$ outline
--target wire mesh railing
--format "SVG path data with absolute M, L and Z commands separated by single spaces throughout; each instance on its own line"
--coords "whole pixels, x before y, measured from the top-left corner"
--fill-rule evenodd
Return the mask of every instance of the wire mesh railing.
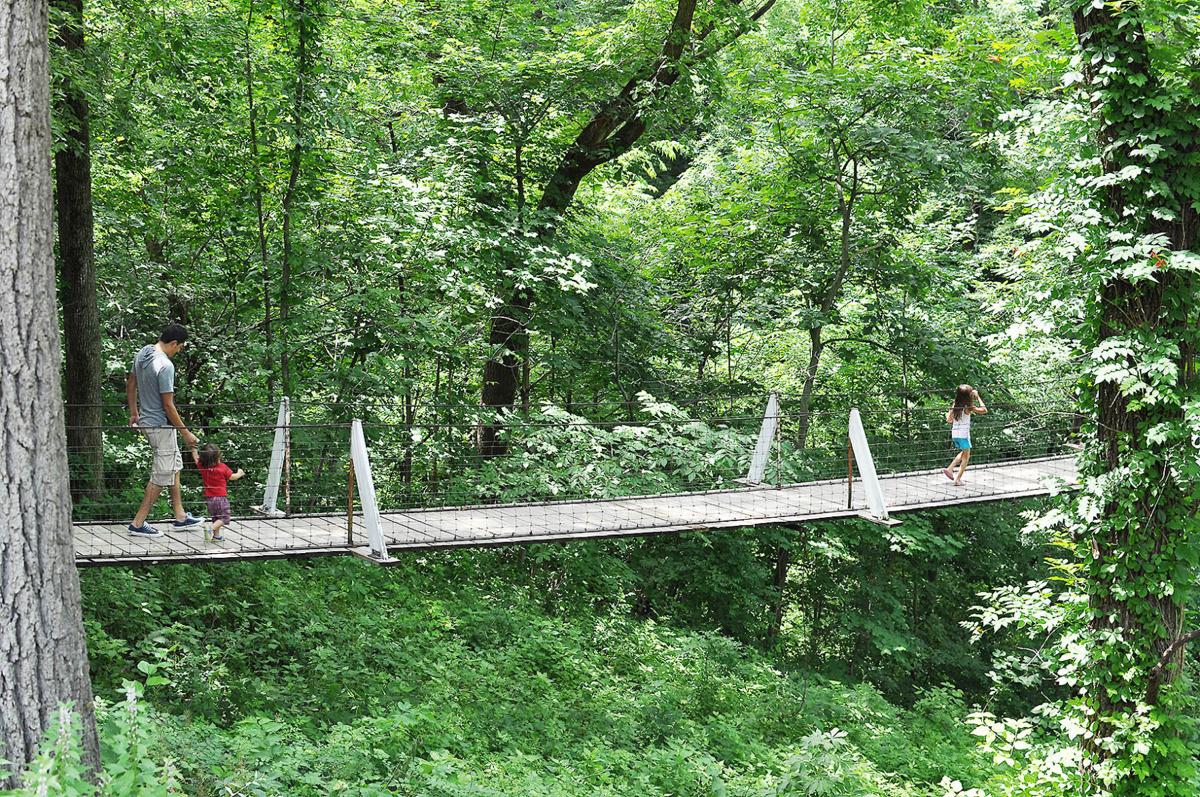
M 179 408 L 202 443 L 216 443 L 229 467 L 246 471 L 246 479 L 230 484 L 229 499 L 234 517 L 255 517 L 271 474 L 272 452 L 281 436 L 284 449 L 276 469 L 279 516 L 312 519 L 297 540 L 299 524 L 276 519 L 232 524 L 233 537 L 224 549 L 334 548 L 354 544 L 357 524 L 350 447 L 351 422 L 360 417 L 377 504 L 384 513 L 422 513 L 427 523 L 433 511 L 458 512 L 460 525 L 466 522 L 468 508 L 538 506 L 543 527 L 568 521 L 550 518 L 555 506 L 640 497 L 700 495 L 736 490 L 759 494 L 793 485 L 847 483 L 847 406 L 833 407 L 828 396 L 814 410 L 812 398 L 783 397 L 759 485 L 746 484 L 754 449 L 764 423 L 763 408 L 723 406 L 718 414 L 698 415 L 699 406 L 679 407 L 642 396 L 635 405 L 592 407 L 589 415 L 546 404 L 523 413 L 475 407 L 403 403 L 362 405 L 291 401 L 289 419 L 281 426 L 276 406 L 257 404 L 194 405 Z M 69 452 L 77 524 L 109 524 L 111 537 L 119 537 L 142 498 L 153 455 L 140 430 L 129 426 L 126 407 L 103 406 L 100 426 L 76 431 Z M 1052 457 L 1066 453 L 1078 421 L 1065 395 L 1061 401 L 1042 394 L 1040 401 L 993 401 L 986 415 L 973 416 L 974 469 L 982 475 L 969 486 L 973 497 L 1003 493 L 1011 487 L 983 476 L 986 466 Z M 916 472 L 931 474 L 924 488 L 890 484 L 897 502 L 915 501 L 921 490 L 945 491 L 951 486 L 938 473 L 953 457 L 945 405 L 930 400 L 860 409 L 875 466 L 881 478 Z M 200 478 L 185 448 L 181 481 L 184 504 L 198 515 L 203 511 Z M 733 523 L 719 501 L 709 498 L 705 516 L 689 516 L 692 526 Z M 154 549 L 153 541 L 127 540 L 117 544 L 127 556 Z M 150 517 L 172 532 L 169 505 L 163 497 Z M 790 490 L 776 516 L 798 516 L 796 490 Z M 646 525 L 658 524 L 674 510 L 656 506 Z M 253 526 L 254 539 L 239 539 L 237 529 Z M 103 479 L 95 481 L 95 460 L 103 461 Z M 92 539 L 94 557 L 104 556 L 101 541 Z M 187 542 L 188 550 L 208 551 L 204 545 Z M 594 507 L 587 511 L 598 522 L 602 510 Z

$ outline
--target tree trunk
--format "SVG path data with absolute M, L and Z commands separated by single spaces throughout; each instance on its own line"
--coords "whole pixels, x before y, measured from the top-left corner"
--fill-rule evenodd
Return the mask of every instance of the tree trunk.
M 775 599 L 771 617 L 766 636 L 766 648 L 773 648 L 777 643 L 782 624 L 785 607 L 785 593 L 790 562 L 790 549 L 781 544 L 777 548 L 775 559 L 773 582 L 775 593 Z
M 263 203 L 263 191 L 257 129 L 257 112 L 254 97 L 254 91 L 251 34 L 254 4 L 251 0 L 249 8 L 245 36 L 245 71 L 249 129 L 251 172 L 253 179 L 262 286 L 263 328 L 265 346 L 264 365 L 268 402 L 274 404 L 274 385 L 273 372 L 274 364 L 271 359 L 273 351 L 271 280 Z
M 17 772 L 0 785 L 14 788 L 62 702 L 69 700 L 82 717 L 85 761 L 94 769 L 99 763 L 77 572 L 74 566 L 63 401 L 58 379 L 62 362 L 57 334 L 52 229 L 53 213 L 48 83 L 48 12 L 46 0 L 9 0 L 0 17 L 0 81 L 5 99 L 5 112 L 0 114 L 0 174 L 4 174 L 4 190 L 0 192 L 0 560 L 5 564 L 0 571 L 0 671 L 0 754 Z
M 56 112 L 63 123 L 66 141 L 55 157 L 56 199 L 58 217 L 60 280 L 65 340 L 65 384 L 67 443 L 70 454 L 72 498 L 96 498 L 104 493 L 104 468 L 101 401 L 102 366 L 93 238 L 93 215 L 90 172 L 89 107 L 85 93 L 65 76 L 62 103 Z M 58 43 L 73 57 L 78 57 L 84 48 L 83 0 L 54 0 L 55 7 L 66 19 L 59 31 Z
M 399 342 L 400 354 L 403 358 L 402 378 L 403 382 L 403 411 L 405 435 L 404 440 L 404 451 L 400 465 L 400 476 L 406 490 L 406 501 L 412 502 L 413 448 L 414 450 L 413 431 L 415 420 L 416 397 L 414 391 L 417 373 L 413 365 L 416 355 L 414 343 L 414 331 L 411 327 L 406 329 L 403 339 Z M 401 317 L 406 317 L 408 313 L 407 306 L 408 302 L 407 285 L 405 275 L 401 268 L 397 280 L 396 293 L 393 300 Z
M 822 327 L 809 329 L 810 341 L 810 357 L 806 372 L 799 404 L 797 409 L 799 417 L 796 441 L 797 448 L 803 451 L 806 447 L 810 423 L 811 399 L 824 346 L 822 342 Z M 773 609 L 773 617 L 767 633 L 766 643 L 768 648 L 773 647 L 780 631 L 785 604 L 784 599 L 784 590 L 791 561 L 789 549 L 781 545 L 776 550 L 774 583 L 776 590 L 776 602 Z
M 442 357 L 440 353 L 435 358 L 435 372 L 432 396 L 431 419 L 431 428 L 426 432 L 436 444 L 438 414 L 439 406 L 443 402 L 441 389 L 442 375 Z M 439 461 L 436 454 L 431 459 L 427 487 L 427 493 L 436 495 L 438 487 L 439 473 Z
M 819 369 L 820 361 L 824 347 L 822 340 L 823 327 L 816 327 L 809 330 L 810 342 L 810 356 L 805 375 L 798 411 L 799 416 L 796 445 L 800 449 L 806 448 L 808 433 L 810 427 L 811 399 Z
M 663 158 L 664 168 L 656 174 L 647 178 L 651 198 L 660 199 L 676 185 L 694 162 L 694 155 L 681 153 Z
M 850 191 L 846 194 L 840 176 L 838 181 L 839 195 L 840 227 L 839 259 L 837 269 L 823 287 L 820 296 L 819 310 L 821 318 L 820 325 L 809 328 L 810 342 L 810 357 L 805 377 L 799 409 L 800 418 L 797 436 L 797 446 L 805 449 L 810 422 L 811 398 L 825 345 L 822 341 L 823 327 L 830 319 L 848 274 L 851 263 L 850 244 L 853 216 L 858 190 L 858 169 L 855 161 Z
M 528 291 L 517 291 L 502 310 L 493 317 L 488 342 L 493 354 L 485 363 L 483 383 L 482 403 L 485 408 L 499 412 L 512 411 L 516 400 L 520 381 L 521 365 L 525 358 L 528 346 L 528 334 L 525 326 L 532 297 Z M 478 448 L 481 455 L 487 458 L 502 455 L 507 452 L 507 445 L 502 438 L 502 422 L 482 424 L 479 430 Z
M 282 217 L 282 248 L 279 311 L 279 329 L 281 340 L 280 368 L 281 374 L 281 385 L 284 395 L 293 395 L 291 368 L 289 323 L 291 306 L 293 244 L 292 233 L 292 211 L 298 187 L 306 138 L 308 132 L 304 123 L 307 86 L 312 67 L 312 41 L 316 16 L 308 7 L 307 0 L 297 0 L 294 10 L 297 33 L 296 50 L 296 72 L 293 96 L 292 145 L 289 156 L 289 174 L 287 186 L 281 203 Z
M 1198 398 L 1196 296 L 1200 288 L 1195 274 L 1161 260 L 1152 279 L 1130 281 L 1104 264 L 1097 266 L 1104 278 L 1092 309 L 1092 345 L 1101 352 L 1109 342 L 1153 339 L 1152 345 L 1168 355 L 1176 375 L 1169 389 L 1176 395 L 1155 403 L 1125 394 L 1114 381 L 1099 382 L 1093 393 L 1096 442 L 1081 461 L 1081 482 L 1092 476 L 1124 473 L 1117 495 L 1103 494 L 1101 515 L 1087 527 L 1090 555 L 1087 568 L 1093 662 L 1085 683 L 1095 715 L 1096 751 L 1101 757 L 1129 753 L 1102 742 L 1129 722 L 1140 701 L 1154 706 L 1182 669 L 1185 607 L 1194 590 L 1194 546 L 1198 533 L 1193 478 L 1178 457 L 1186 456 L 1187 443 L 1158 436 L 1163 429 L 1186 428 L 1183 405 Z M 1083 53 L 1105 174 L 1117 175 L 1132 164 L 1139 168 L 1134 180 L 1113 179 L 1102 196 L 1110 227 L 1136 235 L 1162 234 L 1173 251 L 1194 250 L 1199 243 L 1198 192 L 1187 171 L 1200 143 L 1194 108 L 1163 111 L 1157 103 L 1165 93 L 1154 76 L 1139 3 L 1093 8 L 1090 3 L 1074 9 L 1073 22 Z M 1155 745 L 1146 769 L 1172 772 L 1171 745 Z M 1150 164 L 1137 153 L 1157 136 L 1165 144 L 1162 155 Z M 1101 76 L 1091 69 L 1096 52 L 1113 65 Z M 1155 736 L 1178 734 L 1179 727 L 1166 720 Z M 1133 368 L 1144 355 L 1130 354 L 1117 362 Z M 1136 778 L 1115 793 L 1139 794 Z M 1166 205 L 1170 214 L 1147 212 L 1154 205 Z

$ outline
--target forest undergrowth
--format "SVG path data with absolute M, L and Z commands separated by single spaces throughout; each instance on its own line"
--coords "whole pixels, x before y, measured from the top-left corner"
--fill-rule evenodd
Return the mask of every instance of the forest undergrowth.
M 1019 551 L 1020 514 L 966 508 L 910 517 L 909 530 L 888 541 L 870 523 L 823 523 L 808 529 L 793 590 L 798 597 L 818 587 L 836 593 L 839 578 L 862 579 L 858 590 L 830 596 L 826 609 L 843 619 L 809 638 L 805 606 L 791 605 L 782 638 L 770 649 L 760 638 L 770 592 L 752 581 L 769 581 L 769 551 L 785 529 L 413 556 L 396 568 L 381 569 L 351 558 L 82 571 L 85 616 L 110 794 L 309 795 L 942 795 L 980 786 L 1004 774 L 973 733 L 972 711 L 996 706 L 998 692 L 986 687 L 985 649 L 970 646 L 965 628 L 973 580 L 1006 573 L 998 561 Z M 920 591 L 894 562 L 939 561 L 941 573 Z M 941 552 L 913 546 L 923 529 L 930 539 L 944 533 Z M 888 607 L 927 601 L 927 608 L 908 619 Z M 865 580 L 857 568 L 880 571 Z

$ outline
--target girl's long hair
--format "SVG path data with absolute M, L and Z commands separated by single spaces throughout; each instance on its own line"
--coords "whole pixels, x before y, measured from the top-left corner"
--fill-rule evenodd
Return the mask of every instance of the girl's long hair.
M 960 420 L 965 412 L 972 406 L 972 386 L 967 384 L 961 384 L 957 389 L 952 410 L 952 417 L 956 420 Z
M 206 468 L 211 468 L 216 466 L 220 461 L 221 452 L 218 446 L 211 443 L 209 443 L 202 446 L 199 451 L 199 456 L 200 466 Z

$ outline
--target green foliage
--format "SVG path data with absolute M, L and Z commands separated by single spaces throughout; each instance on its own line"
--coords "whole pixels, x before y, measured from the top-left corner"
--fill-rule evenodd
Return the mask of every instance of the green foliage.
M 112 705 L 98 698 L 95 709 L 102 740 L 102 767 L 97 780 L 83 764 L 78 716 L 66 705 L 61 707 L 34 759 L 23 774 L 22 786 L 16 790 L 0 792 L 7 797 L 165 797 L 184 794 L 169 756 L 165 765 L 157 762 L 162 749 L 155 737 L 159 730 L 152 710 L 143 700 L 143 683 L 127 681 L 124 686 L 124 702 Z M 149 676 L 145 685 L 156 686 L 162 679 L 153 675 L 153 667 L 143 667 Z
M 960 692 L 931 689 L 909 710 L 888 703 L 869 685 L 850 686 L 809 674 L 778 670 L 767 657 L 724 636 L 679 630 L 661 622 L 632 620 L 621 611 L 573 606 L 571 614 L 547 614 L 535 588 L 496 569 L 511 557 L 502 553 L 444 554 L 386 571 L 338 560 L 153 570 L 135 580 L 122 570 L 87 571 L 83 579 L 93 642 L 112 648 L 115 639 L 154 658 L 135 668 L 125 662 L 97 663 L 97 692 L 126 694 L 124 705 L 101 708 L 101 730 L 111 783 L 176 783 L 184 793 L 331 794 L 657 794 L 798 795 L 855 794 L 903 797 L 928 794 L 943 775 L 978 783 L 988 772 L 962 724 L 968 711 Z M 153 707 L 140 699 L 140 688 L 115 685 L 139 669 Z M 153 606 L 151 623 L 129 617 L 128 606 Z M 169 769 L 148 769 L 147 750 L 152 760 L 171 760 Z M 202 626 L 205 632 L 190 636 L 181 629 Z
M 186 420 L 218 439 L 227 425 L 269 423 L 285 356 L 298 418 L 292 467 L 298 509 L 340 509 L 344 475 L 322 424 L 373 423 L 379 494 L 385 506 L 605 497 L 729 486 L 744 473 L 766 389 L 783 390 L 787 417 L 769 479 L 835 476 L 823 458 L 841 451 L 846 405 L 880 411 L 878 455 L 909 463 L 914 441 L 941 434 L 947 385 L 993 384 L 1017 420 L 979 436 L 985 450 L 1038 451 L 1038 426 L 1086 413 L 1083 499 L 1017 532 L 1013 516 L 987 508 L 927 513 L 887 532 L 856 522 L 421 558 L 399 574 L 368 573 L 352 563 L 111 571 L 84 577 L 89 647 L 97 692 L 123 703 L 101 709 L 111 787 L 131 794 L 176 788 L 163 757 L 178 761 L 180 789 L 197 794 L 983 794 L 1194 793 L 1193 686 L 1184 676 L 1147 701 L 1150 674 L 1196 589 L 1200 413 L 1195 374 L 1199 174 L 1195 4 L 1181 1 L 1074 4 L 1101 20 L 1077 54 L 1071 16 L 1055 5 L 781 0 L 759 21 L 752 3 L 700 2 L 673 81 L 655 79 L 676 3 L 531 0 L 165 3 L 152 9 L 102 0 L 86 3 L 87 50 L 54 54 L 54 91 L 70 82 L 89 96 L 106 401 L 120 406 L 128 358 L 168 319 L 187 322 L 193 336 L 177 367 Z M 115 428 L 105 436 L 107 496 L 75 506 L 77 517 L 122 515 L 137 502 L 148 450 Z M 483 365 L 504 355 L 491 330 L 517 293 L 537 300 L 516 318 L 529 345 L 511 360 L 523 383 L 513 407 L 480 410 Z M 544 203 L 553 175 L 581 162 L 577 139 L 590 120 L 633 111 L 630 125 L 608 134 L 567 207 Z M 34 767 L 52 788 L 83 789 L 65 718 Z M 266 433 L 221 442 L 253 475 L 266 455 Z M 507 456 L 480 459 L 476 432 L 500 422 Z M 983 757 L 959 726 L 970 709 Z M 123 691 L 143 679 L 154 708 Z M 791 562 L 781 589 L 773 575 L 783 553 Z
M 1200 528 L 1194 505 L 1200 467 L 1192 445 L 1197 433 L 1188 410 L 1199 398 L 1194 359 L 1199 341 L 1195 314 L 1194 226 L 1200 198 L 1190 175 L 1200 117 L 1193 93 L 1179 93 L 1177 86 L 1195 78 L 1195 65 L 1178 61 L 1171 36 L 1159 41 L 1151 32 L 1161 26 L 1187 31 L 1196 21 L 1185 5 L 1143 6 L 1136 4 L 1079 5 L 1073 10 L 1081 48 L 1063 84 L 1084 86 L 1099 142 L 1088 160 L 1078 163 L 1070 203 L 1046 204 L 1043 214 L 1065 221 L 1051 239 L 1061 242 L 1089 289 L 1081 343 L 1091 351 L 1085 389 L 1095 436 L 1082 457 L 1083 495 L 1065 521 L 1064 545 L 1075 550 L 1079 563 L 1063 567 L 1072 586 L 1089 596 L 1086 609 L 1066 612 L 1058 678 L 1078 688 L 1078 697 L 1060 718 L 1069 735 L 1083 741 L 1091 786 L 1120 794 L 1191 794 L 1198 776 L 1192 751 L 1197 731 L 1183 708 L 1191 699 L 1176 662 L 1159 662 L 1165 651 L 1183 632 L 1183 611 L 1194 595 Z M 1171 667 L 1165 679 L 1154 672 Z
M 48 729 L 36 756 L 30 763 L 23 775 L 22 787 L 15 790 L 0 791 L 6 797 L 33 797 L 45 794 L 62 795 L 66 797 L 90 797 L 96 793 L 94 785 L 88 780 L 88 772 L 82 762 L 82 744 L 80 739 L 78 717 L 67 705 L 60 706 L 57 714 Z
M 450 489 L 453 494 L 472 490 L 478 498 L 507 502 L 561 497 L 608 498 L 625 495 L 656 494 L 733 485 L 734 480 L 745 473 L 755 441 L 749 432 L 690 419 L 676 407 L 659 403 L 646 393 L 638 395 L 640 404 L 652 417 L 648 423 L 598 425 L 550 406 L 510 424 L 506 434 L 522 443 L 512 456 L 486 462 L 482 468 L 464 475 L 464 486 Z

